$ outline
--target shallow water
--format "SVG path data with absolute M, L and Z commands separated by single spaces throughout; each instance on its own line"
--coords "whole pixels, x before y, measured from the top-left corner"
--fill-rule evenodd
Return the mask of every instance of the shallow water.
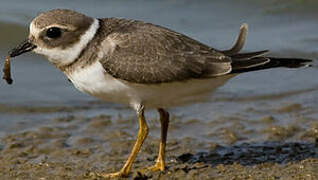
M 309 58 L 318 59 L 318 44 L 317 1 L 305 1 L 293 0 L 286 2 L 276 0 L 264 1 L 241 0 L 211 1 L 206 0 L 196 1 L 185 0 L 173 1 L 128 1 L 97 1 L 93 3 L 89 1 L 49 1 L 44 3 L 39 0 L 30 1 L 23 3 L 17 0 L 0 2 L 0 57 L 4 60 L 0 63 L 2 67 L 7 52 L 13 47 L 26 38 L 28 31 L 28 24 L 38 13 L 54 8 L 71 8 L 95 17 L 122 17 L 142 20 L 165 26 L 188 35 L 218 49 L 225 49 L 231 47 L 239 30 L 240 25 L 245 22 L 249 24 L 249 34 L 244 51 L 249 51 L 269 49 L 272 56 Z M 229 144 L 247 142 L 262 142 L 274 140 L 281 141 L 313 141 L 317 137 L 318 99 L 318 73 L 315 61 L 312 67 L 297 69 L 287 69 L 281 68 L 241 74 L 231 80 L 217 91 L 209 102 L 187 106 L 170 110 L 172 117 L 169 139 L 184 141 L 190 138 L 194 138 L 193 142 L 201 142 L 188 151 L 207 151 L 212 143 Z M 77 91 L 62 73 L 46 61 L 44 57 L 32 54 L 26 54 L 13 60 L 12 68 L 14 83 L 10 86 L 0 80 L 0 136 L 5 137 L 9 134 L 32 130 L 36 131 L 44 127 L 66 126 L 70 124 L 57 124 L 55 119 L 75 116 L 75 119 L 95 118 L 102 114 L 110 115 L 113 121 L 118 122 L 109 129 L 115 128 L 122 129 L 132 135 L 136 132 L 135 113 L 127 107 L 100 102 L 96 99 Z M 77 138 L 94 138 L 95 134 L 82 132 L 88 124 L 76 121 L 77 131 L 71 131 L 70 144 Z M 156 112 L 149 112 L 147 116 L 150 124 L 152 137 L 159 137 L 159 124 Z M 123 119 L 130 122 L 133 128 L 129 130 L 121 125 Z M 107 143 L 115 143 L 109 137 Z M 107 146 L 105 150 L 112 148 Z
M 248 22 L 250 29 L 245 51 L 269 49 L 273 55 L 309 58 L 315 59 L 317 56 L 316 51 L 318 42 L 316 32 L 318 25 L 315 20 L 318 14 L 312 7 L 318 3 L 314 1 L 291 1 L 283 3 L 276 1 L 224 1 L 220 2 L 204 1 L 195 2 L 187 1 L 162 1 L 158 2 L 152 1 L 122 1 L 118 2 L 102 1 L 91 3 L 84 1 L 77 3 L 58 1 L 43 3 L 39 1 L 32 1 L 27 4 L 12 0 L 3 2 L 0 8 L 0 26 L 3 30 L 0 35 L 0 57 L 5 57 L 7 51 L 25 38 L 28 32 L 27 27 L 32 18 L 41 12 L 54 8 L 71 8 L 96 17 L 122 17 L 138 19 L 162 25 L 183 33 L 219 49 L 230 48 L 238 32 L 241 23 Z M 253 101 L 253 96 L 276 95 L 296 91 L 304 91 L 318 88 L 318 79 L 314 78 L 317 74 L 316 67 L 299 69 L 278 69 L 247 73 L 239 76 L 230 81 L 215 94 L 214 98 L 219 99 L 215 104 L 213 99 L 210 103 L 186 107 L 186 111 L 179 109 L 175 110 L 177 114 L 205 120 L 214 115 L 223 112 L 229 114 L 233 114 L 241 111 L 240 101 L 236 102 L 235 97 L 250 99 L 247 106 L 256 107 L 259 101 Z M 46 61 L 44 57 L 31 54 L 27 54 L 13 60 L 13 73 L 14 83 L 11 87 L 2 82 L 0 84 L 0 104 L 10 105 L 39 106 L 87 106 L 92 101 L 97 100 L 77 91 L 67 80 L 65 76 Z M 300 98 L 292 97 L 295 103 L 309 103 L 316 104 L 305 99 L 315 99 L 315 90 L 306 93 L 302 93 Z M 279 104 L 290 100 L 284 99 L 270 99 L 270 103 Z M 114 111 L 110 104 L 104 109 L 100 108 L 100 113 Z M 222 102 L 222 98 L 235 99 Z M 222 109 L 217 109 L 216 104 L 221 104 Z M 0 116 L 0 122 L 5 121 L 4 116 Z

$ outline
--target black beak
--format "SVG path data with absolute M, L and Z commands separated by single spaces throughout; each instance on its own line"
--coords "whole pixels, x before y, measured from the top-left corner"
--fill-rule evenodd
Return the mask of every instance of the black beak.
M 10 51 L 9 54 L 10 57 L 14 57 L 30 51 L 31 51 L 36 48 L 36 45 L 33 45 L 30 41 L 29 39 L 28 39 L 24 41 L 19 45 L 15 48 Z

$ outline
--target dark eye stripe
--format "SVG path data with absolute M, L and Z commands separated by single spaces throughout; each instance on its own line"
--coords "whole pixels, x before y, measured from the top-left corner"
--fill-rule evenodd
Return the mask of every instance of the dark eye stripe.
M 62 32 L 60 28 L 56 27 L 52 27 L 50 28 L 46 31 L 46 35 L 47 37 L 55 39 L 61 37 Z

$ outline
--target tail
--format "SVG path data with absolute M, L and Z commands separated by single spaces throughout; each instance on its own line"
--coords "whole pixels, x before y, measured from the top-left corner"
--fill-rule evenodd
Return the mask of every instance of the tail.
M 239 73 L 244 72 L 255 71 L 265 69 L 280 67 L 294 68 L 298 68 L 304 66 L 309 66 L 310 64 L 309 63 L 313 60 L 298 58 L 282 58 L 270 57 L 266 57 L 265 54 L 268 53 L 268 50 L 261 51 L 248 53 L 239 53 L 243 47 L 245 43 L 247 35 L 248 29 L 248 25 L 244 23 L 241 27 L 239 35 L 236 42 L 232 48 L 228 50 L 222 51 L 221 52 L 230 57 L 231 57 L 232 61 L 232 73 Z

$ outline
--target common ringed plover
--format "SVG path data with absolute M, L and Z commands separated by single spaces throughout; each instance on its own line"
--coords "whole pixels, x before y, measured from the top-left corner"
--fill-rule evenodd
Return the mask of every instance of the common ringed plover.
M 104 101 L 128 105 L 135 109 L 139 120 L 139 130 L 137 140 L 128 159 L 120 171 L 108 174 L 104 173 L 98 174 L 105 177 L 128 176 L 135 158 L 148 134 L 148 127 L 144 115 L 145 108 L 152 109 L 157 109 L 160 115 L 161 129 L 161 139 L 158 157 L 154 166 L 148 169 L 165 171 L 165 150 L 169 118 L 169 113 L 165 110 L 170 107 L 181 106 L 187 104 L 206 101 L 208 96 L 217 88 L 223 85 L 226 81 L 240 73 L 278 67 L 300 67 L 311 61 L 303 59 L 266 57 L 265 54 L 269 51 L 262 51 L 247 53 L 239 53 L 245 42 L 247 31 L 247 24 L 242 24 L 237 41 L 231 49 L 223 51 L 212 48 L 185 35 L 157 25 L 140 21 L 116 18 L 93 18 L 68 9 L 54 9 L 41 14 L 30 23 L 28 39 L 8 54 L 12 57 L 31 51 L 47 56 L 48 60 L 64 73 L 77 89 L 96 97 Z

